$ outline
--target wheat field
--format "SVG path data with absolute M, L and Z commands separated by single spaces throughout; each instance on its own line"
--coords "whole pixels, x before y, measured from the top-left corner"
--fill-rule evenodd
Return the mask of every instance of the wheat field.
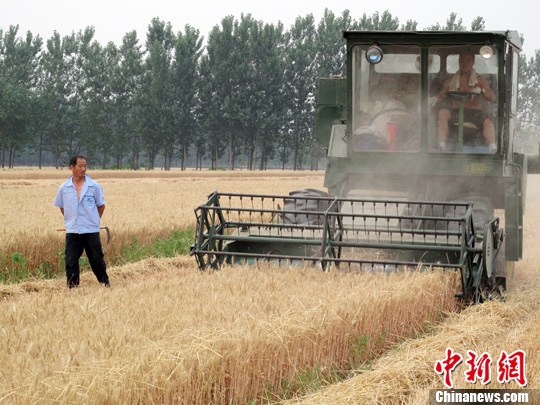
M 324 272 L 312 267 L 279 268 L 266 265 L 227 268 L 215 273 L 199 273 L 192 258 L 152 259 L 109 269 L 112 289 L 100 288 L 91 273 L 83 273 L 79 290 L 68 292 L 63 279 L 32 280 L 14 285 L 0 285 L 0 403 L 177 403 L 196 404 L 263 403 L 280 402 L 284 391 L 290 403 L 387 404 L 426 404 L 429 388 L 442 388 L 441 377 L 434 373 L 433 364 L 449 345 L 457 351 L 474 350 L 493 354 L 520 348 L 526 351 L 529 388 L 540 388 L 540 364 L 538 347 L 540 312 L 540 263 L 536 247 L 539 241 L 540 205 L 540 177 L 531 176 L 528 189 L 528 208 L 525 220 L 525 259 L 517 264 L 515 277 L 510 282 L 507 302 L 491 302 L 459 311 L 453 295 L 458 287 L 455 273 L 400 273 L 385 275 Z M 305 187 L 322 188 L 321 172 L 271 172 L 267 173 L 225 172 L 90 172 L 103 185 L 107 204 L 103 222 L 112 228 L 114 238 L 123 233 L 149 236 L 194 220 L 193 210 L 213 190 L 282 194 Z M 3 246 L 31 246 L 38 240 L 63 242 L 56 229 L 62 226 L 60 214 L 51 204 L 57 188 L 69 171 L 0 171 L 0 214 Z M 334 375 L 351 378 L 331 385 Z M 458 389 L 471 386 L 455 376 Z M 319 379 L 309 381 L 314 372 Z

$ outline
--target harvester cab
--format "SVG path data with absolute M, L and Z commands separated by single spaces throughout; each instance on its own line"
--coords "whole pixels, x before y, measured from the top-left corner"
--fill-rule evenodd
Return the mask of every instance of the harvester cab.
M 325 269 L 342 268 L 385 272 L 403 269 L 453 269 L 461 273 L 461 288 L 457 296 L 478 302 L 506 288 L 506 279 L 514 262 L 522 258 L 523 217 L 528 156 L 516 152 L 514 141 L 517 110 L 517 83 L 520 40 L 517 32 L 433 32 L 346 31 L 347 76 L 321 79 L 318 87 L 315 132 L 320 143 L 328 146 L 325 186 L 329 192 L 306 190 L 291 193 L 287 196 L 213 193 L 207 202 L 196 209 L 197 233 L 191 252 L 196 258 L 201 269 L 242 261 L 270 260 L 291 262 L 310 261 Z

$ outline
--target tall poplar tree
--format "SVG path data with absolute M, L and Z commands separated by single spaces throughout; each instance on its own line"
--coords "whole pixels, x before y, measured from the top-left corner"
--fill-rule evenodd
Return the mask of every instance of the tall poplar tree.
M 204 119 L 212 149 L 214 165 L 218 163 L 220 146 L 225 142 L 228 153 L 229 168 L 234 170 L 236 153 L 238 146 L 235 130 L 236 110 L 234 93 L 237 85 L 238 55 L 234 38 L 234 19 L 231 15 L 222 19 L 220 26 L 215 26 L 209 34 L 204 61 L 204 73 L 203 80 L 205 80 L 203 93 L 205 97 L 211 97 L 215 100 L 203 99 L 205 114 Z M 205 106 L 213 106 L 211 111 Z
M 316 51 L 315 46 L 315 28 L 313 15 L 309 14 L 305 17 L 298 17 L 293 25 L 286 34 L 284 81 L 284 97 L 287 110 L 286 115 L 286 127 L 279 145 L 282 165 L 285 166 L 290 152 L 292 154 L 293 170 L 302 170 L 307 148 L 310 144 L 313 133 L 314 118 L 313 116 L 317 66 L 315 62 Z
M 117 128 L 115 141 L 113 147 L 116 157 L 116 164 L 118 168 L 120 167 L 124 156 L 129 152 L 131 167 L 136 170 L 139 166 L 140 142 L 140 135 L 141 131 L 137 125 L 136 96 L 140 90 L 142 82 L 143 68 L 143 51 L 138 39 L 136 31 L 130 31 L 124 35 L 121 46 L 119 48 L 118 62 L 119 62 L 113 83 L 113 91 L 115 95 L 115 107 Z
M 161 151 L 164 157 L 164 168 L 169 169 L 174 147 L 175 137 L 170 86 L 170 69 L 175 38 L 170 24 L 154 18 L 148 28 L 146 46 L 148 54 L 145 63 L 145 70 L 141 90 L 139 119 L 142 132 L 142 142 L 146 149 L 148 160 L 148 169 L 153 169 L 159 152 Z
M 30 131 L 32 125 L 33 111 L 32 106 L 35 102 L 36 88 L 38 80 L 38 70 L 42 41 L 39 36 L 34 37 L 31 32 L 27 32 L 25 39 L 18 37 L 18 26 L 10 26 L 6 33 L 0 32 L 0 149 L 0 157 L 2 168 L 6 165 L 12 169 L 16 154 L 26 146 L 33 143 L 32 135 Z
M 187 24 L 184 31 L 177 33 L 174 51 L 174 57 L 171 70 L 171 84 L 173 107 L 173 113 L 176 136 L 176 141 L 179 151 L 181 169 L 185 171 L 189 148 L 196 134 L 197 119 L 196 112 L 196 99 L 198 91 L 199 73 L 199 61 L 202 51 L 202 39 L 199 34 L 199 31 Z

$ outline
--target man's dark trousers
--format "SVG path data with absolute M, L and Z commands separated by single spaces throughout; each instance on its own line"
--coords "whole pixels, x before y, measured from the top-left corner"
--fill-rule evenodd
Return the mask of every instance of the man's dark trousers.
M 109 279 L 106 270 L 106 266 L 99 233 L 88 233 L 84 234 L 66 233 L 66 245 L 65 260 L 67 283 L 70 288 L 74 287 L 79 285 L 79 274 L 80 276 L 79 260 L 84 250 L 87 256 L 93 272 L 100 283 L 109 284 Z

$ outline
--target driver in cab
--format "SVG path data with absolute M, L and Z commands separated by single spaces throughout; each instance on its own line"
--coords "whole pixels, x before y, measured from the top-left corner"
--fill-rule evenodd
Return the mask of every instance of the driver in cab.
M 495 153 L 497 149 L 495 129 L 492 118 L 483 108 L 482 103 L 482 99 L 493 103 L 496 99 L 494 91 L 490 88 L 489 82 L 475 71 L 474 67 L 474 53 L 464 53 L 459 56 L 459 70 L 453 75 L 446 80 L 441 90 L 431 101 L 431 105 L 434 106 L 440 102 L 444 102 L 442 107 L 438 112 L 437 130 L 439 145 L 439 150 L 444 151 L 447 149 L 447 142 L 449 131 L 450 123 L 458 123 L 459 106 L 460 102 L 456 100 L 449 99 L 448 92 L 470 93 L 470 97 L 464 102 L 464 121 L 473 123 L 478 128 L 482 130 L 482 134 L 485 141 L 488 146 L 488 153 Z

